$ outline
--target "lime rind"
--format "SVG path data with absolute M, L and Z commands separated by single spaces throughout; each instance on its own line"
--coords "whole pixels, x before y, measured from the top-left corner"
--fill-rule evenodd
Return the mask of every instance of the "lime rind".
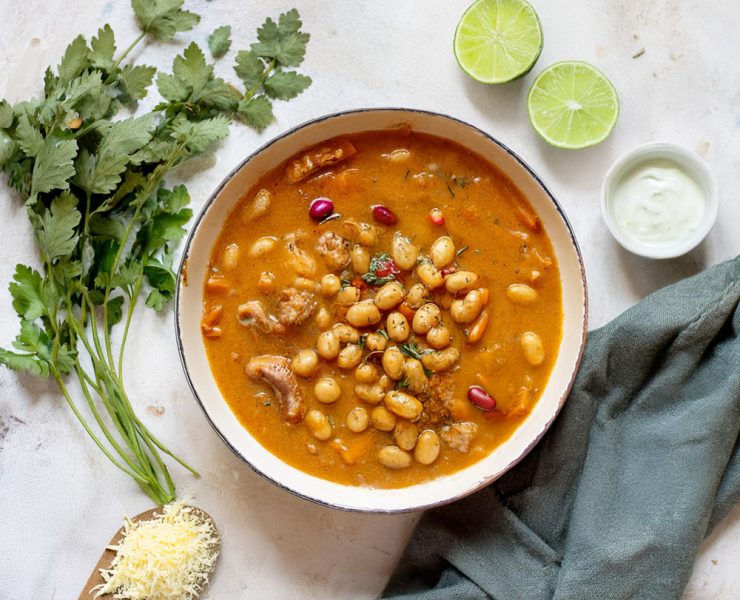
M 515 80 L 527 74 L 533 67 L 540 55 L 543 44 L 543 37 L 539 19 L 531 5 L 525 0 L 477 0 L 465 11 L 456 29 L 454 39 L 454 54 L 461 69 L 477 81 L 489 84 L 499 84 Z
M 527 103 L 530 122 L 537 133 L 553 146 L 569 149 L 581 149 L 599 144 L 611 134 L 619 116 L 619 102 L 616 90 L 609 80 L 597 69 L 588 63 L 580 61 L 564 61 L 550 66 L 537 76 L 528 92 Z

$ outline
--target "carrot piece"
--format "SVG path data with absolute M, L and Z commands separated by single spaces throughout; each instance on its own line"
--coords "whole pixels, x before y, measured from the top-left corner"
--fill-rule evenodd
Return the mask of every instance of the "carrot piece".
M 539 232 L 541 229 L 541 223 L 539 217 L 518 201 L 514 201 L 514 207 L 517 215 L 525 225 L 527 227 L 534 232 Z
M 490 296 L 490 292 L 489 288 L 485 287 L 486 288 L 479 288 L 479 291 L 481 295 L 481 301 L 483 306 L 487 306 L 489 302 Z
M 470 402 L 466 398 L 456 397 L 451 402 L 450 407 L 450 413 L 454 420 L 459 421 L 465 421 L 471 419 L 473 415 L 473 408 Z
M 409 306 L 405 301 L 399 305 L 398 310 L 402 314 L 410 321 L 412 320 L 414 316 L 416 311 Z
M 206 326 L 211 327 L 217 324 L 220 320 L 222 316 L 223 310 L 223 304 L 213 304 L 210 308 L 203 316 L 201 320 L 202 325 Z
M 358 436 L 348 441 L 343 441 L 339 439 L 334 439 L 330 444 L 333 449 L 337 451 L 344 462 L 349 465 L 354 464 L 368 453 L 374 444 L 373 435 L 369 433 L 364 435 Z
M 224 278 L 214 277 L 210 277 L 206 283 L 206 289 L 211 292 L 222 294 L 228 293 L 230 287 L 228 283 Z
M 483 310 L 468 332 L 467 339 L 467 343 L 472 344 L 479 342 L 486 330 L 489 320 L 489 316 L 488 311 Z

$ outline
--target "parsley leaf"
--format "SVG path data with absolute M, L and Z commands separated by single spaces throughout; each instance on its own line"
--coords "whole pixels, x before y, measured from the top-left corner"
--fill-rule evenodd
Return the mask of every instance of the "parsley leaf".
M 49 260 L 68 255 L 75 249 L 78 238 L 76 231 L 81 219 L 81 214 L 77 209 L 77 199 L 69 192 L 64 192 L 52 200 L 50 210 L 44 210 L 38 219 L 37 240 L 43 255 Z
M 417 343 L 413 341 L 409 341 L 399 346 L 400 351 L 405 354 L 409 356 L 418 360 L 421 360 L 422 356 L 433 351 L 430 349 L 421 349 Z
M 67 48 L 57 70 L 61 83 L 68 83 L 81 74 L 81 72 L 91 65 L 88 59 L 88 48 L 85 40 L 83 36 L 79 34 Z
M 275 120 L 270 101 L 264 96 L 257 96 L 247 100 L 242 100 L 238 106 L 238 115 L 251 126 L 259 130 L 262 130 Z
M 151 85 L 156 69 L 155 67 L 138 65 L 137 66 L 125 65 L 120 73 L 120 80 L 124 91 L 129 98 L 133 101 L 141 100 L 146 96 L 148 86 Z
M 98 68 L 108 71 L 112 69 L 114 62 L 113 58 L 116 50 L 114 35 L 110 25 L 106 24 L 103 28 L 99 29 L 98 36 L 91 39 L 90 50 L 88 54 L 88 58 L 92 66 Z
M 258 56 L 254 52 L 241 50 L 237 53 L 235 69 L 237 75 L 242 81 L 247 89 L 249 90 L 260 83 L 265 66 Z
M 181 8 L 185 0 L 132 0 L 132 7 L 142 29 L 145 33 L 149 33 L 164 41 L 172 39 L 177 32 L 189 31 L 200 22 L 200 17 L 196 14 Z
M 52 137 L 46 137 L 37 155 L 32 174 L 31 186 L 33 193 L 44 193 L 56 189 L 69 189 L 68 179 L 74 175 L 75 171 L 73 161 L 77 153 L 77 142 L 73 140 L 56 140 Z
M 264 81 L 264 87 L 266 92 L 270 97 L 284 100 L 288 100 L 294 98 L 307 88 L 312 82 L 310 77 L 291 71 L 279 71 Z
M 5 100 L 0 100 L 0 129 L 8 128 L 12 125 L 13 119 L 13 109 L 11 105 Z
M 252 50 L 259 56 L 270 59 L 275 59 L 280 66 L 298 66 L 304 61 L 306 47 L 311 35 L 299 31 L 302 24 L 297 10 L 293 9 L 280 15 L 277 24 L 270 18 L 266 19 L 262 26 L 258 30 L 258 42 L 251 45 Z
M 229 120 L 223 116 L 219 116 L 209 119 L 205 119 L 198 121 L 190 121 L 183 115 L 179 115 L 172 124 L 172 134 L 173 138 L 185 146 L 189 152 L 194 154 L 202 152 L 213 142 L 225 138 L 228 134 Z
M 225 25 L 215 29 L 209 37 L 208 42 L 209 48 L 214 58 L 219 58 L 228 52 L 231 45 L 231 26 Z
M 43 137 L 40 131 L 30 124 L 28 117 L 25 114 L 20 116 L 16 129 L 17 143 L 26 156 L 31 157 L 35 157 L 39 152 L 43 143 Z
M 32 321 L 48 313 L 42 295 L 42 279 L 40 273 L 30 267 L 18 264 L 13 278 L 14 282 L 9 285 L 9 290 L 13 299 L 13 306 L 19 316 Z

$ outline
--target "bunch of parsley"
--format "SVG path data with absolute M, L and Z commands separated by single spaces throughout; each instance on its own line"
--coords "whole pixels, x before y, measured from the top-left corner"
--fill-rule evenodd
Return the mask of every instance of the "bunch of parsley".
M 174 60 L 171 73 L 158 73 L 154 67 L 123 62 L 141 41 L 150 38 L 167 41 L 197 25 L 201 17 L 182 8 L 183 0 L 131 0 L 142 33 L 118 55 L 113 30 L 106 24 L 89 43 L 80 35 L 69 46 L 55 72 L 46 69 L 43 97 L 13 105 L 0 101 L 0 169 L 24 199 L 43 267 L 39 270 L 19 264 L 9 288 L 21 326 L 12 351 L 0 348 L 0 365 L 54 379 L 72 410 L 94 442 L 115 465 L 132 477 L 155 502 L 162 504 L 174 499 L 175 487 L 161 455 L 166 453 L 195 474 L 193 469 L 170 452 L 136 416 L 123 383 L 123 357 L 132 317 L 139 299 L 160 312 L 173 297 L 176 285 L 172 254 L 192 214 L 185 186 L 165 187 L 164 180 L 172 169 L 228 135 L 230 123 L 236 118 L 260 130 L 273 120 L 271 100 L 293 98 L 309 86 L 311 78 L 287 69 L 302 64 L 308 39 L 296 9 L 264 22 L 250 50 L 237 52 L 235 71 L 241 82 L 240 88 L 216 76 L 201 49 L 193 42 Z M 162 101 L 148 114 L 116 119 L 120 112 L 133 113 L 155 78 Z M 223 56 L 231 45 L 229 27 L 219 27 L 208 39 L 213 57 Z M 76 378 L 88 409 L 83 414 L 68 387 L 70 377 Z M 111 329 L 121 322 L 123 329 L 120 345 L 112 344 Z

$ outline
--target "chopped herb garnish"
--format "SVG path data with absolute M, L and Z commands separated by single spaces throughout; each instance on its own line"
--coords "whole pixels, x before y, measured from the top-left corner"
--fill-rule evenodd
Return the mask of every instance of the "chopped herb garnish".
M 360 336 L 358 344 L 361 348 L 365 349 L 368 334 L 366 333 Z
M 272 406 L 272 404 L 269 400 L 265 400 L 263 403 L 263 406 L 267 407 Z
M 471 181 L 469 177 L 465 176 L 459 176 L 453 175 L 452 174 L 451 179 L 458 187 L 463 188 L 468 185 Z
M 409 356 L 418 360 L 421 360 L 422 356 L 434 351 L 429 349 L 421 349 L 416 342 L 412 341 L 408 342 L 400 345 L 399 348 L 401 352 Z
M 469 246 L 468 247 L 467 245 L 462 247 L 455 253 L 456 257 L 457 257 L 461 256 L 464 252 L 468 250 Z
M 408 181 L 407 180 L 410 174 L 410 170 L 407 169 L 404 176 L 404 181 Z
M 455 198 L 455 193 L 449 183 L 446 183 L 447 188 L 452 198 Z
M 382 336 L 387 340 L 390 339 L 388 334 L 385 330 L 381 329 L 380 329 L 376 331 L 376 333 Z
M 401 272 L 395 264 L 395 263 L 388 253 L 379 253 L 371 258 L 370 264 L 368 272 L 362 275 L 362 279 L 369 285 L 374 286 L 380 286 L 391 281 L 400 279 Z
M 404 377 L 404 378 L 397 382 L 396 381 L 395 388 L 396 390 L 403 389 L 409 387 L 410 383 L 408 377 Z

